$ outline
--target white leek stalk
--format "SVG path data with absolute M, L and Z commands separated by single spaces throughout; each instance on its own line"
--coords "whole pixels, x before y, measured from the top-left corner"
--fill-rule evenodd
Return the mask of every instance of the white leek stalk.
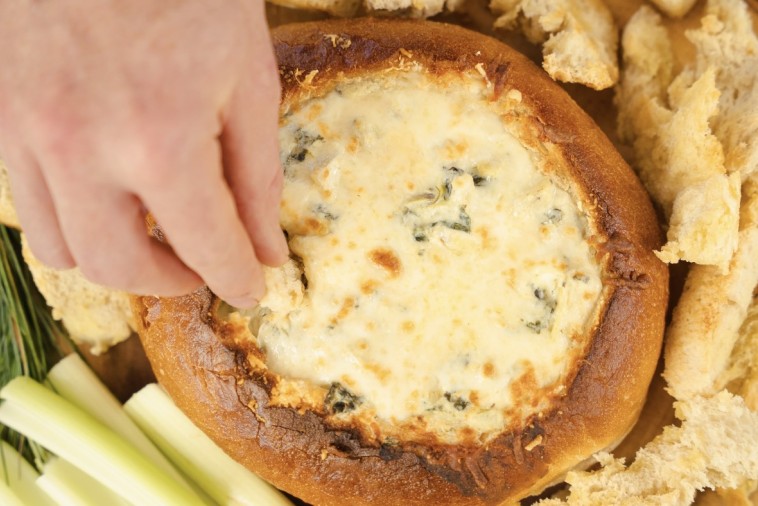
M 91 415 L 131 444 L 144 455 L 179 482 L 186 483 L 184 479 L 125 412 L 121 404 L 83 360 L 76 354 L 70 354 L 59 362 L 48 372 L 47 380 L 57 393 Z
M 291 502 L 275 488 L 232 459 L 198 428 L 189 419 L 157 384 L 151 384 L 134 394 L 124 406 L 127 413 L 148 436 L 168 457 L 180 469 L 212 498 L 221 505 L 260 506 L 291 506 Z
M 54 458 L 45 464 L 42 475 L 36 481 L 37 485 L 44 491 L 60 506 L 127 506 L 131 504 L 91 477 L 63 459 Z
M 39 475 L 35 468 L 29 463 L 10 445 L 4 441 L 0 441 L 0 503 L 4 506 L 54 506 L 55 504 L 35 482 Z
M 28 377 L 16 377 L 0 391 L 0 422 L 23 434 L 77 467 L 134 504 L 157 506 L 203 506 L 204 502 L 193 492 L 185 486 L 177 482 L 123 439 L 84 411 Z
M 0 504 L 7 506 L 29 506 L 24 504 L 18 496 L 13 491 L 4 481 L 0 480 Z

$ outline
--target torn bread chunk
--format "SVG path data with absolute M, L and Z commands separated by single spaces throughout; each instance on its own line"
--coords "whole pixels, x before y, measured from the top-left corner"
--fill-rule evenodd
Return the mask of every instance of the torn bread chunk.
M 465 3 L 461 0 L 365 0 L 365 6 L 370 11 L 382 11 L 399 12 L 413 18 L 427 18 L 445 11 L 456 11 Z
M 75 343 L 88 346 L 90 352 L 97 355 L 128 338 L 134 329 L 132 314 L 128 295 L 124 292 L 97 285 L 85 279 L 78 268 L 63 270 L 54 269 L 43 264 L 33 256 L 24 238 L 23 243 L 23 254 L 38 288 L 52 309 L 53 318 L 62 321 Z
M 557 81 L 583 84 L 595 89 L 604 89 L 613 86 L 618 80 L 618 62 L 616 53 L 618 42 L 617 30 L 611 12 L 601 0 L 492 0 L 490 7 L 495 14 L 499 16 L 495 23 L 496 28 L 520 29 L 531 42 L 543 44 L 543 68 Z
M 746 481 L 758 475 L 758 413 L 751 411 L 741 397 L 722 391 L 712 397 L 697 396 L 675 404 L 677 418 L 682 420 L 681 426 L 670 425 L 665 428 L 662 434 L 638 451 L 634 462 L 627 467 L 622 459 L 614 459 L 608 452 L 595 455 L 602 467 L 596 472 L 570 472 L 566 480 L 570 485 L 571 494 L 565 502 L 558 499 L 551 499 L 539 502 L 543 506 L 566 504 L 577 506 L 604 506 L 612 504 L 626 506 L 684 506 L 692 503 L 697 491 L 716 488 L 733 489 L 741 486 Z
M 758 136 L 758 70 L 758 37 L 754 31 L 751 14 L 746 3 L 741 0 L 709 0 L 699 29 L 687 31 L 687 37 L 696 47 L 695 65 L 684 70 L 679 78 L 688 83 L 709 69 L 714 69 L 716 86 L 720 92 L 718 112 L 713 119 L 713 131 L 723 146 L 727 173 L 739 172 L 742 180 L 758 170 L 758 145 L 755 141 Z
M 746 4 L 739 0 L 711 0 L 706 7 L 700 29 L 688 31 L 687 36 L 696 48 L 695 61 L 674 77 L 675 64 L 670 39 L 659 15 L 650 7 L 642 7 L 627 24 L 622 40 L 625 67 L 615 96 L 619 111 L 618 128 L 621 139 L 633 146 L 634 162 L 643 181 L 670 221 L 666 244 L 658 255 L 669 264 L 684 260 L 699 264 L 717 266 L 724 273 L 736 248 L 739 218 L 739 185 L 758 165 L 758 146 L 752 140 L 758 133 L 758 117 L 753 113 L 758 107 L 758 86 L 754 77 L 758 71 L 758 40 L 753 32 Z
M 693 7 L 697 0 L 651 0 L 658 8 L 670 17 L 679 18 L 687 14 Z
M 721 389 L 726 388 L 733 393 L 741 395 L 746 400 L 746 404 L 754 411 L 758 411 L 758 287 L 757 285 L 747 311 L 747 315 L 739 328 L 737 341 L 733 348 L 728 365 L 715 380 L 715 389 Z
M 298 9 L 324 12 L 339 17 L 350 17 L 356 15 L 359 9 L 361 4 L 360 0 L 269 0 L 274 4 L 293 9 Z
M 745 320 L 755 287 L 758 283 L 758 191 L 758 177 L 754 176 L 743 185 L 744 202 L 741 212 L 741 227 L 737 252 L 733 257 L 727 274 L 722 274 L 717 268 L 710 266 L 693 266 L 688 276 L 683 293 L 673 315 L 672 322 L 667 331 L 664 375 L 668 382 L 670 392 L 678 399 L 686 399 L 696 395 L 708 395 L 724 386 L 717 383 L 717 379 L 729 366 L 732 351 L 739 337 L 739 330 Z
M 290 8 L 325 12 L 337 17 L 352 17 L 364 13 L 391 13 L 413 18 L 427 18 L 445 11 L 453 12 L 459 10 L 464 5 L 464 0 L 336 0 L 270 0 L 275 4 Z

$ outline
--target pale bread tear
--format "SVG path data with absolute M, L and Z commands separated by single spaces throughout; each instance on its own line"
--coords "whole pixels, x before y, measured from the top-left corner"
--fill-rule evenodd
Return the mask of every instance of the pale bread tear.
M 521 30 L 532 43 L 543 43 L 543 68 L 557 81 L 583 84 L 598 90 L 611 87 L 617 82 L 619 73 L 617 55 L 618 37 L 615 23 L 608 7 L 600 0 L 492 0 L 489 7 L 498 17 L 494 27 Z

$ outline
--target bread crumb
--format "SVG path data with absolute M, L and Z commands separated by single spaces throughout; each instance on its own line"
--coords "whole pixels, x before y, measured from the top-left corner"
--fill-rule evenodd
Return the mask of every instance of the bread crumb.
M 553 79 L 564 82 L 580 83 L 599 90 L 611 87 L 617 82 L 619 73 L 617 56 L 618 34 L 611 12 L 601 0 L 491 0 L 490 9 L 499 16 L 495 23 L 495 28 L 520 29 L 531 42 L 543 44 L 543 67 Z
M 543 439 L 543 435 L 538 435 L 537 437 L 527 444 L 524 448 L 526 450 L 530 452 L 535 448 L 541 444 L 542 444 Z

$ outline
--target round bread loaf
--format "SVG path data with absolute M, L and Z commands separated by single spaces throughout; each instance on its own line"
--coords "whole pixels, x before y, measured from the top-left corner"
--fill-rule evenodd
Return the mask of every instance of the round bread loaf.
M 235 459 L 280 488 L 315 505 L 507 505 L 558 482 L 567 471 L 586 464 L 593 453 L 615 446 L 635 424 L 659 357 L 667 300 L 668 272 L 652 253 L 660 244 L 660 232 L 648 197 L 628 166 L 589 117 L 554 83 L 527 59 L 496 40 L 453 26 L 428 22 L 366 19 L 289 25 L 273 30 L 283 89 L 280 125 L 281 160 L 286 177 L 280 218 L 293 254 L 285 267 L 266 270 L 268 292 L 257 308 L 243 311 L 225 305 L 206 289 L 181 298 L 136 297 L 133 304 L 141 338 L 158 380 L 193 421 Z

